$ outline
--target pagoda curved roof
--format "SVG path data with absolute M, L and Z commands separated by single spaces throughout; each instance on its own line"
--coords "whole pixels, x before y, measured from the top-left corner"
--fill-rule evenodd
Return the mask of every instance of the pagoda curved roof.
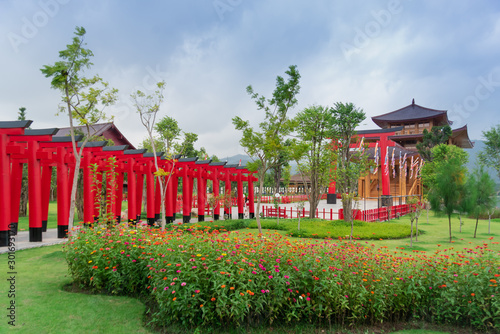
M 452 130 L 452 135 L 451 137 L 452 141 L 455 145 L 460 147 L 469 149 L 474 147 L 474 142 L 472 142 L 469 138 L 468 134 L 467 125 L 457 129 Z
M 403 123 L 409 121 L 413 122 L 418 121 L 430 119 L 437 119 L 438 123 L 442 125 L 449 124 L 453 124 L 448 119 L 446 110 L 439 110 L 423 107 L 417 104 L 416 105 L 413 99 L 412 104 L 411 104 L 400 109 L 384 114 L 377 116 L 372 117 L 373 122 L 382 128 L 386 128 L 395 123 Z

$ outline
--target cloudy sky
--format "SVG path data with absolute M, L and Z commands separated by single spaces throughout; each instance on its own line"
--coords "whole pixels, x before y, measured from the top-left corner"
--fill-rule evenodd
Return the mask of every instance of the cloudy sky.
M 370 118 L 411 104 L 412 99 L 423 106 L 447 111 L 456 128 L 468 124 L 470 139 L 481 139 L 483 131 L 500 122 L 500 4 L 497 0 L 463 1 L 430 0 L 426 1 L 394 0 L 371 1 L 295 0 L 273 0 L 104 1 L 48 0 L 26 1 L 2 0 L 0 4 L 0 120 L 16 120 L 19 107 L 26 107 L 29 119 L 34 120 L 33 128 L 68 127 L 68 117 L 56 115 L 61 93 L 50 89 L 50 80 L 41 75 L 40 68 L 58 61 L 58 52 L 70 43 L 76 26 L 85 26 L 87 47 L 94 52 L 92 73 L 97 73 L 120 91 L 118 104 L 107 109 L 107 113 L 115 116 L 115 124 L 135 146 L 147 135 L 130 100 L 130 94 L 136 90 L 149 91 L 158 80 L 166 80 L 165 100 L 159 114 L 174 117 L 184 131 L 200 134 L 197 147 L 204 146 L 209 154 L 216 154 L 221 158 L 244 152 L 238 143 L 240 136 L 230 121 L 236 114 L 256 125 L 264 118 L 244 89 L 251 84 L 258 93 L 271 97 L 277 75 L 283 75 L 289 65 L 296 65 L 301 75 L 301 91 L 298 97 L 299 103 L 291 115 L 312 104 L 329 105 L 339 101 L 351 102 L 365 111 L 367 118 L 360 129 L 378 128 Z

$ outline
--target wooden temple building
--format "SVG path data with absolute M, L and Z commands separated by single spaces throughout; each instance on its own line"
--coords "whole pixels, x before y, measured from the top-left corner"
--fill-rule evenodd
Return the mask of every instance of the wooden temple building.
M 357 132 L 359 139 L 356 144 L 352 144 L 353 149 L 359 148 L 361 137 L 364 145 L 368 144 L 367 154 L 376 161 L 376 166 L 364 177 L 358 180 L 358 195 L 363 198 L 381 198 L 381 206 L 392 205 L 394 197 L 404 198 L 406 196 L 421 196 L 423 192 L 420 175 L 421 168 L 425 162 L 417 151 L 416 145 L 423 140 L 423 132 L 426 128 L 429 133 L 433 126 L 453 125 L 453 121 L 449 120 L 446 110 L 438 110 L 420 106 L 413 100 L 410 105 L 388 113 L 372 117 L 373 122 L 381 129 L 367 130 L 361 130 Z M 468 137 L 467 125 L 453 130 L 448 144 L 464 148 L 472 148 L 473 144 Z M 335 185 L 333 181 L 329 188 L 328 203 L 335 203 Z

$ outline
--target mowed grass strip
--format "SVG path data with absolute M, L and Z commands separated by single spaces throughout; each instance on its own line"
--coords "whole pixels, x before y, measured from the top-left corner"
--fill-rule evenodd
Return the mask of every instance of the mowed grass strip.
M 3 311 L 0 326 L 0 332 L 4 333 L 8 331 L 24 333 L 150 333 L 143 326 L 142 322 L 145 306 L 135 298 L 85 294 L 81 293 L 67 292 L 65 287 L 72 282 L 72 278 L 68 276 L 68 268 L 60 245 L 49 246 L 18 251 L 15 254 L 15 295 L 16 317 L 15 326 L 10 326 L 6 317 L 7 309 L 11 299 L 8 295 L 10 284 L 6 281 L 9 277 L 7 263 L 9 254 L 1 254 L 0 259 L 3 269 L 0 298 Z

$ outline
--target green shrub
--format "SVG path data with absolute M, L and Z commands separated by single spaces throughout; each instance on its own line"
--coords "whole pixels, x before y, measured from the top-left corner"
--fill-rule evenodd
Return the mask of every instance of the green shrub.
M 176 323 L 190 329 L 205 325 L 218 327 L 304 321 L 319 323 L 334 323 L 353 326 L 396 320 L 416 318 L 438 323 L 446 323 L 483 329 L 500 330 L 500 304 L 498 300 L 500 271 L 496 253 L 490 251 L 486 245 L 461 251 L 445 249 L 430 255 L 418 252 L 407 254 L 388 252 L 385 247 L 377 248 L 343 240 L 291 241 L 279 234 L 267 234 L 265 239 L 256 238 L 237 231 L 229 233 L 207 227 L 200 229 L 192 225 L 188 228 L 175 228 L 163 232 L 145 227 L 129 228 L 89 229 L 73 234 L 64 248 L 71 274 L 77 282 L 92 289 L 121 294 L 149 294 L 155 306 L 151 318 L 156 325 Z M 339 227 L 345 223 L 331 222 Z

